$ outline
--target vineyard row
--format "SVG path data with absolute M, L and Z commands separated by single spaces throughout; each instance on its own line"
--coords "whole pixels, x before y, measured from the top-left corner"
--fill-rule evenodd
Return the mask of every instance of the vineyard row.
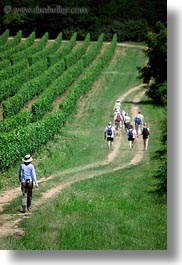
M 54 135 L 60 133 L 60 129 L 64 126 L 68 116 L 72 113 L 80 96 L 90 89 L 93 83 L 99 75 L 103 69 L 109 62 L 114 52 L 116 46 L 117 40 L 116 35 L 114 35 L 111 43 L 105 51 L 89 68 L 84 71 L 80 77 L 76 79 L 74 83 L 73 83 L 69 92 L 65 99 L 61 103 L 58 111 L 56 111 L 47 115 L 42 119 L 35 122 L 31 123 L 24 127 L 19 127 L 19 129 L 11 131 L 8 133 L 2 133 L 0 136 L 0 168 L 4 169 L 14 164 L 18 160 L 26 153 L 32 153 L 38 149 L 44 144 L 54 137 Z
M 103 34 L 101 34 L 98 39 L 98 42 L 93 45 L 91 49 L 84 54 L 83 54 L 87 47 L 89 42 L 89 35 L 87 35 L 84 41 L 81 46 L 65 57 L 66 61 L 62 60 L 46 71 L 38 78 L 33 79 L 29 82 L 25 84 L 22 88 L 16 95 L 16 96 L 10 99 L 10 102 L 15 102 L 14 106 L 11 104 L 12 108 L 9 107 L 9 112 L 8 112 L 11 117 L 4 120 L 0 122 L 0 128 L 1 132 L 7 132 L 21 125 L 25 126 L 29 123 L 38 120 L 43 116 L 45 112 L 51 109 L 51 105 L 52 101 L 64 91 L 77 77 L 83 70 L 83 68 L 87 67 L 95 57 L 98 53 L 101 48 L 103 41 Z M 23 104 L 35 94 L 40 94 L 37 100 L 32 106 L 31 111 L 22 111 L 15 115 Z M 52 81 L 48 87 L 44 90 L 42 94 L 40 93 L 49 81 Z M 71 59 L 72 64 L 77 59 L 78 61 L 72 67 L 68 58 Z M 65 70 L 65 61 L 71 66 Z M 63 75 L 54 80 L 55 77 L 62 73 L 64 71 Z M 80 56 L 82 58 L 78 60 Z

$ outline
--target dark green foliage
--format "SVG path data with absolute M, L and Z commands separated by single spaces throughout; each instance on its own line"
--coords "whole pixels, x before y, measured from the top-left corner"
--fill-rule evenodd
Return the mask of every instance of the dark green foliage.
M 67 43 L 60 49 L 54 54 L 52 54 L 48 55 L 48 63 L 49 65 L 53 64 L 58 61 L 65 57 L 72 49 L 76 42 L 77 34 L 78 33 L 74 32 L 70 39 L 71 40 Z
M 140 76 L 143 80 L 143 82 L 148 84 L 147 91 L 148 96 L 153 100 L 154 104 L 162 105 L 166 105 L 167 103 L 167 30 L 165 26 L 161 23 L 157 23 L 157 32 L 149 32 L 147 36 L 147 44 L 148 48 L 145 52 L 148 58 L 149 58 L 148 62 L 146 66 L 142 68 L 139 68 Z
M 65 57 L 66 68 L 67 68 L 72 65 L 83 55 L 89 44 L 90 39 L 90 35 L 89 32 L 86 36 L 84 41 L 80 47 L 75 50 L 71 53 L 70 53 L 67 55 Z
M 153 98 L 153 102 L 158 105 L 167 105 L 167 82 L 166 80 L 162 83 L 158 83 L 154 81 L 150 86 L 147 92 L 147 94 L 152 100 Z
M 21 28 L 26 36 L 35 30 L 38 37 L 40 37 L 44 31 L 48 31 L 51 39 L 55 39 L 59 32 L 63 32 L 63 39 L 69 39 L 74 32 L 78 32 L 78 39 L 83 40 L 87 32 L 90 32 L 92 40 L 96 40 L 98 35 L 103 31 L 106 41 L 111 41 L 113 34 L 116 33 L 118 37 L 118 41 L 134 40 L 136 41 L 145 40 L 148 29 L 153 30 L 157 21 L 161 21 L 166 24 L 167 18 L 167 0 L 136 0 L 112 0 L 108 1 L 100 0 L 85 0 L 87 1 L 79 0 L 74 0 L 70 1 L 64 0 L 60 1 L 44 0 L 37 1 L 33 0 L 29 1 L 21 0 L 19 1 L 11 1 L 12 12 L 13 8 L 22 7 L 32 8 L 39 7 L 45 8 L 50 7 L 57 8 L 57 6 L 69 10 L 63 14 L 59 13 L 40 14 L 32 13 L 31 14 L 11 12 L 7 14 L 3 12 L 4 3 L 0 4 L 1 15 L 0 18 L 1 25 L 0 32 L 4 32 L 6 28 L 10 28 L 11 35 L 14 35 Z M 82 9 L 80 13 L 71 13 L 70 8 L 80 8 Z
M 3 32 L 3 33 L 0 37 L 0 45 L 4 45 L 6 42 L 9 36 L 9 29 L 7 29 L 7 30 Z
M 36 71 L 37 76 L 29 81 L 24 83 L 17 93 L 16 94 L 16 95 L 3 102 L 3 114 L 4 118 L 10 117 L 15 114 L 17 114 L 20 110 L 25 104 L 26 103 L 36 95 L 39 95 L 43 90 L 45 88 L 51 83 L 53 79 L 59 77 L 57 76 L 61 75 L 65 68 L 65 64 L 63 60 L 52 66 L 47 69 L 47 60 L 45 59 L 38 62 L 30 67 L 31 71 L 29 72 L 32 74 L 34 69 L 35 73 Z
M 12 55 L 10 58 L 10 60 L 14 63 L 18 62 L 19 61 L 23 58 L 26 58 L 35 53 L 43 49 L 47 43 L 49 35 L 47 32 L 46 32 L 38 42 L 34 45 L 32 45 L 26 49 L 21 51 L 17 53 Z
M 25 111 L 21 111 L 17 114 L 12 116 L 13 117 L 8 118 L 3 121 L 0 121 L 0 129 L 1 133 L 4 132 L 9 132 L 14 129 L 20 126 L 25 126 L 32 122 L 32 114 L 30 110 L 23 110 Z
M 161 23 L 157 23 L 157 32 L 149 32 L 147 36 L 147 40 L 148 48 L 145 52 L 149 59 L 147 65 L 144 67 L 139 69 L 143 82 L 148 84 L 146 94 L 152 99 L 154 104 L 157 105 L 167 106 L 167 30 L 165 26 Z M 167 192 L 167 120 L 165 120 L 161 123 L 164 124 L 163 128 L 162 137 L 161 141 L 163 148 L 155 153 L 155 156 L 158 162 L 161 161 L 157 171 L 153 176 L 159 179 L 159 183 L 157 189 L 158 192 L 163 193 Z
M 160 164 L 157 171 L 153 176 L 154 177 L 160 180 L 156 188 L 156 191 L 161 194 L 163 194 L 167 192 L 167 118 L 166 118 L 160 123 L 163 124 L 163 128 L 161 140 L 163 148 L 155 153 L 155 157 L 159 162 L 160 160 Z
M 33 44 L 35 37 L 35 32 L 32 32 L 28 37 L 27 39 L 26 37 L 26 40 L 20 43 L 19 44 L 9 48 L 10 49 L 6 49 L 6 45 L 5 47 L 4 45 L 2 50 L 0 46 L 0 59 L 10 59 L 12 63 L 11 57 L 16 53 L 19 52 L 28 48 Z M 13 39 L 13 41 L 15 37 L 16 39 L 16 35 Z
M 36 53 L 31 57 L 31 56 L 30 54 L 29 60 L 31 63 L 32 64 L 42 59 L 46 59 L 48 55 L 55 53 L 61 44 L 62 40 L 62 33 L 63 32 L 59 33 L 57 37 L 53 43 L 44 49 L 43 49 Z
M 19 30 L 16 34 L 12 39 L 5 43 L 6 44 L 0 47 L 0 52 L 13 48 L 19 43 L 22 37 L 22 30 Z

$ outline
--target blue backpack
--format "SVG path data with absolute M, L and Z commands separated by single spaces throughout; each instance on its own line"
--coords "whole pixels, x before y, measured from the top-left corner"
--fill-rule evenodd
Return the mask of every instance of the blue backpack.
M 108 136 L 111 136 L 112 135 L 112 131 L 111 127 L 107 127 L 107 132 Z
M 140 117 L 135 117 L 135 123 L 139 125 L 143 122 L 142 121 Z
M 129 129 L 128 135 L 129 139 L 133 139 L 133 130 L 131 129 Z

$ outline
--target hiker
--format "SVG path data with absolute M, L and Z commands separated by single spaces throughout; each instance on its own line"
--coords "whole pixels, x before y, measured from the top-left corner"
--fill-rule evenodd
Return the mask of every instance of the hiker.
M 145 121 L 142 131 L 143 138 L 144 150 L 146 151 L 148 149 L 149 135 L 150 134 L 149 129 L 147 126 L 147 124 Z
M 114 106 L 113 110 L 117 110 L 120 114 L 121 112 L 121 101 L 118 99 L 117 99 Z
M 116 128 L 116 135 L 119 135 L 119 131 L 122 123 L 122 117 L 120 113 L 117 109 L 115 109 L 114 116 L 115 130 Z
M 109 122 L 104 131 L 104 139 L 107 139 L 107 142 L 109 149 L 113 146 L 113 144 L 115 133 L 115 128 L 113 127 L 111 122 Z
M 134 118 L 135 126 L 135 128 L 137 136 L 138 139 L 139 135 L 140 133 L 141 135 L 141 130 L 142 120 L 138 115 Z
M 28 209 L 28 212 L 31 208 L 32 194 L 33 185 L 35 185 L 35 187 L 38 187 L 38 184 L 34 167 L 32 163 L 31 163 L 33 159 L 32 158 L 28 153 L 22 160 L 24 163 L 20 165 L 18 173 L 19 181 L 21 182 L 22 200 L 22 212 L 24 212 L 25 213 Z
M 124 121 L 125 131 L 127 134 L 127 130 L 128 130 L 130 125 L 131 119 L 128 113 L 125 113 Z
M 127 128 L 127 132 L 129 144 L 130 151 L 131 149 L 132 151 L 134 142 L 136 135 L 136 130 L 132 127 L 134 126 L 130 124 L 128 130 Z
M 124 120 L 126 113 L 124 109 L 123 109 L 121 113 L 122 119 L 122 128 L 126 127 L 125 126 L 124 124 Z
M 137 134 L 137 139 L 142 133 L 143 124 L 144 116 L 140 113 L 142 112 L 138 112 L 138 114 L 134 119 L 136 132 Z

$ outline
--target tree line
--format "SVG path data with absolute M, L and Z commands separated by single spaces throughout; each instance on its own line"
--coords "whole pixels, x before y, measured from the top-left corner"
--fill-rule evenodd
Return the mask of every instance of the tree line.
M 73 33 L 77 31 L 77 38 L 82 40 L 89 31 L 92 40 L 97 40 L 97 38 L 100 33 L 104 33 L 104 37 L 106 41 L 111 41 L 113 34 L 117 34 L 118 41 L 146 41 L 146 32 L 155 30 L 157 21 L 160 21 L 165 24 L 167 17 L 167 1 L 163 0 L 109 0 L 61 0 L 53 0 L 5 0 L 0 2 L 0 30 L 1 34 L 6 28 L 10 29 L 10 34 L 14 35 L 17 31 L 21 29 L 26 38 L 32 31 L 36 31 L 36 37 L 41 37 L 45 32 L 49 32 L 49 37 L 55 39 L 59 32 L 63 32 L 63 38 L 70 39 Z
M 162 133 L 161 137 L 162 149 L 158 150 L 154 155 L 160 163 L 158 170 L 154 175 L 159 181 L 157 189 L 158 192 L 163 194 L 167 192 L 167 29 L 165 25 L 160 22 L 156 23 L 157 32 L 148 32 L 147 37 L 147 49 L 145 52 L 148 58 L 147 64 L 142 68 L 138 68 L 140 76 L 144 83 L 147 83 L 146 93 L 151 99 L 154 105 L 159 105 L 163 107 L 166 112 L 165 118 L 161 121 L 162 127 Z

